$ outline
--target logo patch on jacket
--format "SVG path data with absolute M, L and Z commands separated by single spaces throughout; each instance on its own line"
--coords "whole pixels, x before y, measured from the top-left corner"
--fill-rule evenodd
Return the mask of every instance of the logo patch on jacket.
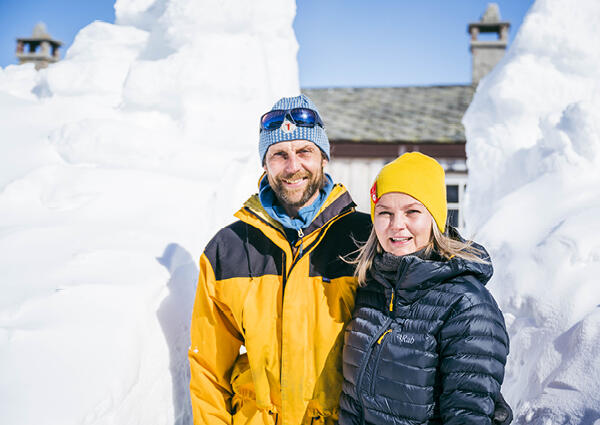
M 397 338 L 398 338 L 400 342 L 408 344 L 414 344 L 415 340 L 416 339 L 412 336 L 409 336 L 404 334 L 400 334 Z

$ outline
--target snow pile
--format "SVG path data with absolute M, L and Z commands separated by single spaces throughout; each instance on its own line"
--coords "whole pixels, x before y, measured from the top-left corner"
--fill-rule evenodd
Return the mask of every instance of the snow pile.
M 0 343 L 0 424 L 151 424 L 186 423 L 190 416 L 186 375 L 189 322 L 198 270 L 196 263 L 205 244 L 217 228 L 232 221 L 232 214 L 247 196 L 255 191 L 260 170 L 257 152 L 259 115 L 280 96 L 298 94 L 297 45 L 292 27 L 296 3 L 282 0 L 118 0 L 115 6 L 117 24 L 95 22 L 81 30 L 64 60 L 37 73 L 31 64 L 0 69 Z
M 511 49 L 497 68 L 481 83 L 465 118 L 469 174 L 468 222 L 475 237 L 491 250 L 497 274 L 489 285 L 505 314 L 511 338 L 511 349 L 503 391 L 515 411 L 515 423 L 550 424 L 600 424 L 600 241 L 600 67 L 600 34 L 597 29 L 600 18 L 600 3 L 594 0 L 572 3 L 559 0 L 538 0 L 530 10 Z

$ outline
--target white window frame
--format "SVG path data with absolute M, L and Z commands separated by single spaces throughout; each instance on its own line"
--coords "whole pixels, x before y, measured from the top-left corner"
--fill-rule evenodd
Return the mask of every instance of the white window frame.
M 447 206 L 448 210 L 453 209 L 458 211 L 458 230 L 462 232 L 465 228 L 464 211 L 464 198 L 466 193 L 466 189 L 468 177 L 467 173 L 446 173 L 446 186 L 454 185 L 458 187 L 458 202 L 448 202 Z

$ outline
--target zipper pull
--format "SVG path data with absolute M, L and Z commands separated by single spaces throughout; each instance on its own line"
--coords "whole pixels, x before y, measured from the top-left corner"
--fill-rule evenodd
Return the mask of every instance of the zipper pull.
M 380 345 L 384 338 L 386 334 L 390 333 L 393 330 L 389 329 L 385 332 L 384 332 L 378 340 L 377 343 L 378 344 Z
M 393 306 L 394 306 L 393 302 L 394 298 L 394 293 L 392 290 L 391 297 L 391 298 L 389 306 L 389 311 L 392 312 L 393 310 Z
M 303 250 L 303 238 L 304 234 L 302 230 L 303 229 L 298 229 L 298 235 L 300 239 L 300 244 L 298 253 L 298 257 L 302 256 Z

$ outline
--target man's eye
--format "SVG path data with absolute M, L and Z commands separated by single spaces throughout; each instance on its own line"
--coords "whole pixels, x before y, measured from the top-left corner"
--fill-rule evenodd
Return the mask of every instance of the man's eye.
M 387 211 L 381 211 L 377 214 L 380 215 L 391 215 L 391 213 Z
M 420 210 L 411 209 L 413 210 L 408 210 L 407 213 L 408 214 L 422 213 L 421 212 Z

